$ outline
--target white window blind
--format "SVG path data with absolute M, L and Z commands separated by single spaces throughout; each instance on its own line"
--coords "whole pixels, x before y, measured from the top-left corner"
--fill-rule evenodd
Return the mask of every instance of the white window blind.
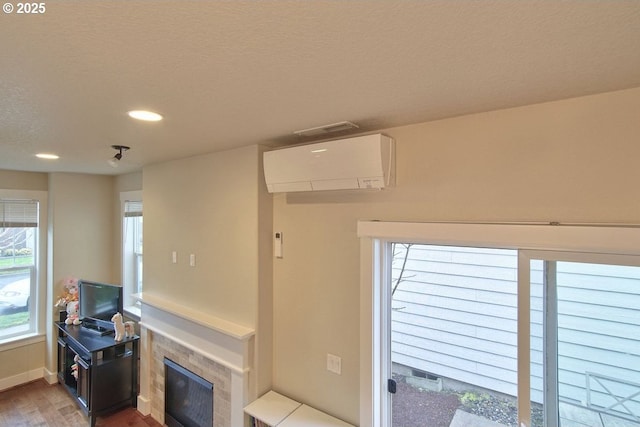
M 143 210 L 143 205 L 142 201 L 125 201 L 124 206 L 124 217 L 141 217 Z
M 38 227 L 38 202 L 34 200 L 0 200 L 0 228 L 29 227 Z

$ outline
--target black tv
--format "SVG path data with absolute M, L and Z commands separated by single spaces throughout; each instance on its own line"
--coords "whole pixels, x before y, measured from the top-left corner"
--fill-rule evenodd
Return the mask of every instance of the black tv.
M 83 327 L 103 334 L 107 334 L 113 332 L 113 324 L 110 320 L 116 312 L 123 313 L 123 290 L 121 286 L 110 284 L 100 283 L 84 280 L 78 281 L 79 291 L 79 315 Z

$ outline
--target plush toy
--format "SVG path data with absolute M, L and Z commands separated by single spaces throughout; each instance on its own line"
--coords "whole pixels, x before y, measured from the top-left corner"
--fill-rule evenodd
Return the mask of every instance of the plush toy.
M 122 341 L 125 333 L 125 326 L 123 322 L 122 315 L 118 312 L 114 314 L 111 320 L 114 324 L 115 334 L 114 340 L 117 341 Z
M 62 280 L 63 286 L 63 295 L 59 297 L 55 305 L 57 307 L 65 307 L 69 302 L 74 301 L 78 301 L 78 295 L 79 291 L 78 284 L 78 279 L 72 277 L 68 277 Z
M 74 361 L 75 363 L 71 365 L 71 374 L 76 380 L 77 382 L 78 378 L 78 367 L 77 363 L 79 359 L 79 356 L 77 355 L 74 356 Z
M 77 325 L 81 324 L 78 313 L 79 309 L 79 304 L 78 299 L 79 294 L 78 279 L 72 277 L 68 277 L 62 280 L 64 290 L 63 295 L 59 297 L 55 305 L 57 307 L 66 307 L 67 315 L 65 322 L 68 325 Z
M 124 322 L 124 326 L 125 336 L 127 338 L 134 337 L 135 333 L 135 322 L 131 321 L 126 321 L 128 322 Z
M 72 325 L 80 325 L 81 323 L 78 312 L 79 308 L 79 301 L 71 301 L 66 304 L 67 317 L 64 323 L 68 325 L 74 324 Z

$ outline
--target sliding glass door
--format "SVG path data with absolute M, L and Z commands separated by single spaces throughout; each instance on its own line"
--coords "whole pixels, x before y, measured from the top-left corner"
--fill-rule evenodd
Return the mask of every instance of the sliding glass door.
M 390 376 L 388 386 L 393 392 L 391 427 L 444 427 L 482 424 L 518 427 L 522 421 L 533 427 L 640 427 L 640 269 L 637 257 L 594 254 L 415 244 L 398 242 L 390 244 L 390 278 L 387 282 Z
M 380 427 L 461 426 L 485 423 L 513 427 L 640 427 L 640 228 L 616 227 L 491 224 L 392 223 L 360 221 L 357 232 L 363 240 L 362 297 L 371 304 L 370 319 L 363 310 L 364 326 L 370 321 L 371 341 L 363 339 L 361 363 L 372 366 L 371 375 L 362 382 L 363 396 L 370 390 L 373 400 L 362 398 L 362 419 Z M 365 326 L 363 337 L 369 336 Z
M 601 427 L 616 426 L 635 427 L 640 425 L 640 267 L 632 264 L 637 260 L 608 255 L 553 253 L 528 253 L 523 256 L 531 257 L 531 395 L 532 425 L 571 427 L 578 426 Z M 544 421 L 538 421 L 535 415 L 542 407 Z

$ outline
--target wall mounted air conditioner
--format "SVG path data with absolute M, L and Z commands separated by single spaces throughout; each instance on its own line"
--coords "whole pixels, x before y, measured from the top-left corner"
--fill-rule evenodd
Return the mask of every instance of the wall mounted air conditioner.
M 375 134 L 274 150 L 263 153 L 263 164 L 266 183 L 269 193 L 327 190 L 362 189 L 381 189 L 394 183 L 395 174 L 394 157 L 394 140 L 382 134 Z

